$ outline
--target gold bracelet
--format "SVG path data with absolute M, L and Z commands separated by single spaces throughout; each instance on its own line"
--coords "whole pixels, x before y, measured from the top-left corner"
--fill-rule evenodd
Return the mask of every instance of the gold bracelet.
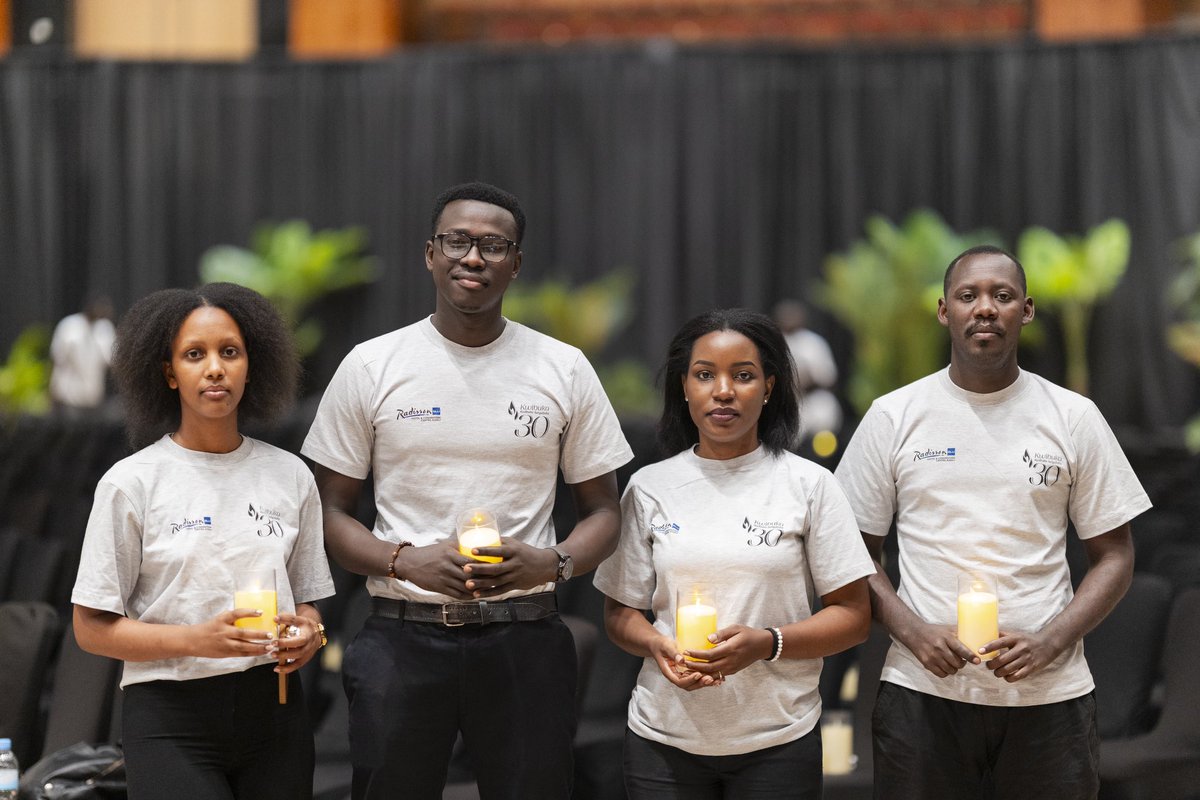
M 400 552 L 405 547 L 413 544 L 403 540 L 398 543 L 389 560 L 386 572 L 386 577 L 393 579 L 400 579 L 395 570 L 395 561 Z
M 323 622 L 316 622 L 316 630 L 320 637 L 320 645 L 318 649 L 325 647 L 328 643 L 328 639 L 326 634 L 326 630 Z

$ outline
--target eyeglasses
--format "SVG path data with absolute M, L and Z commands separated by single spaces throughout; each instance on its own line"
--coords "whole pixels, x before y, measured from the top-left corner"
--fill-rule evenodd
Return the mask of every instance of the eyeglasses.
M 441 252 L 448 258 L 455 259 L 460 259 L 466 256 L 473 247 L 477 247 L 483 260 L 494 263 L 503 261 L 508 256 L 510 247 L 519 247 L 517 243 L 500 236 L 491 236 L 473 237 L 462 233 L 452 232 L 437 234 L 433 238 L 439 240 Z

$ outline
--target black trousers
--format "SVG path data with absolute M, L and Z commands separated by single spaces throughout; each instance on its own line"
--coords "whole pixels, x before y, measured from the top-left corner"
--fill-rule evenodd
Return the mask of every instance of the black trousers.
M 822 747 L 819 727 L 804 736 L 791 742 L 738 755 L 712 756 L 697 755 L 641 737 L 627 729 L 625 736 L 624 762 L 626 791 L 631 800 L 820 800 L 822 791 Z
M 343 663 L 343 680 L 350 707 L 350 742 L 353 767 L 353 799 L 440 800 L 454 744 L 460 732 L 483 800 L 565 800 L 570 796 L 573 770 L 572 751 L 576 722 L 575 697 L 577 665 L 572 633 L 556 614 L 543 620 L 454 627 L 371 616 L 347 650 Z
M 290 674 L 288 704 L 278 704 L 278 677 L 270 663 L 238 673 L 185 681 L 158 681 L 129 685 L 124 691 L 122 722 L 129 800 L 294 800 L 312 797 L 314 741 L 298 673 Z
M 1020 707 L 998 707 L 950 701 L 883 681 L 880 686 L 873 717 L 874 797 L 883 800 L 926 800 L 930 798 L 970 798 L 1006 800 L 1090 800 L 1098 795 L 1098 738 L 1093 694 L 1057 703 Z

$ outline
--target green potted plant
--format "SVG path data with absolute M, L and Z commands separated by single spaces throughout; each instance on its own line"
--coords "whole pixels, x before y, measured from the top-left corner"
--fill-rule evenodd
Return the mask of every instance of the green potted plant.
M 854 335 L 854 354 L 846 390 L 849 401 L 861 416 L 875 398 L 945 366 L 946 337 L 934 320 L 946 267 L 953 258 L 971 246 L 999 241 L 996 235 L 985 230 L 962 234 L 953 231 L 935 211 L 923 209 L 912 212 L 899 226 L 882 216 L 872 216 L 865 224 L 866 237 L 853 243 L 848 250 L 830 255 L 824 263 L 824 279 L 814 290 L 817 303 L 828 310 Z
M 0 414 L 10 419 L 22 414 L 45 414 L 50 406 L 48 389 L 51 367 L 48 353 L 50 336 L 45 326 L 34 325 L 24 329 L 12 345 L 6 362 L 0 366 Z
M 1016 255 L 1025 267 L 1029 293 L 1034 299 L 1039 311 L 1046 311 L 1060 322 L 1066 365 L 1066 387 L 1086 396 L 1089 390 L 1088 335 L 1095 306 L 1115 289 L 1128 266 L 1130 247 L 1130 231 L 1122 220 L 1111 219 L 1093 228 L 1083 236 L 1060 236 L 1042 227 L 1030 227 L 1021 234 Z
M 228 281 L 256 290 L 272 301 L 293 327 L 298 349 L 302 357 L 313 353 L 321 341 L 323 330 L 319 320 L 304 316 L 315 301 L 335 291 L 372 282 L 376 279 L 377 267 L 374 259 L 364 254 L 367 238 L 365 230 L 357 227 L 312 231 L 308 223 L 301 220 L 292 220 L 280 224 L 264 223 L 254 232 L 252 250 L 223 244 L 210 248 L 201 256 L 200 273 L 203 282 Z

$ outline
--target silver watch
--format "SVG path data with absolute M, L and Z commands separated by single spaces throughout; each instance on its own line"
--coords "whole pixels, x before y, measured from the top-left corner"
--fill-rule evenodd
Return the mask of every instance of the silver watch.
M 573 560 L 571 555 L 564 553 L 556 548 L 549 548 L 558 556 L 558 564 L 555 582 L 562 583 L 570 579 L 573 574 Z

